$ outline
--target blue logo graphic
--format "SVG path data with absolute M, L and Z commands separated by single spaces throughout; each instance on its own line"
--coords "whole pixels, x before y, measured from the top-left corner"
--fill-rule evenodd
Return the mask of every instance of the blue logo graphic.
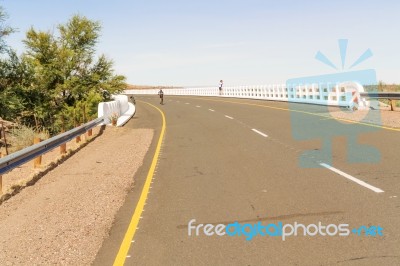
M 364 226 L 360 226 L 359 228 L 355 228 L 351 231 L 352 233 L 357 235 L 360 236 L 364 234 L 366 236 L 383 236 L 383 228 L 379 226 L 372 226 L 368 227 Z
M 301 141 L 320 140 L 321 144 L 318 149 L 304 151 L 299 158 L 299 166 L 305 168 L 319 168 L 321 162 L 332 165 L 332 140 L 337 137 L 345 137 L 347 141 L 346 154 L 341 155 L 350 163 L 376 163 L 380 161 L 380 152 L 375 147 L 359 143 L 358 136 L 379 130 L 381 123 L 381 118 L 378 101 L 371 100 L 367 101 L 360 96 L 366 86 L 372 92 L 377 83 L 375 70 L 371 69 L 354 71 L 343 71 L 346 65 L 346 60 L 348 40 L 342 39 L 338 41 L 341 61 L 341 69 L 338 73 L 289 79 L 286 83 L 291 118 L 292 136 L 297 140 Z M 315 58 L 335 70 L 340 69 L 322 53 L 318 51 Z M 372 50 L 368 49 L 348 68 L 350 69 L 360 64 L 372 56 Z M 362 116 L 362 118 L 357 118 L 356 123 L 352 123 L 346 120 L 347 115 L 357 113 L 357 117 Z M 319 107 L 312 105 L 302 105 L 298 103 L 310 103 L 320 105 Z M 376 126 L 366 126 L 371 123 Z M 328 106 L 340 106 L 333 108 Z M 319 118 L 310 114 L 316 114 Z

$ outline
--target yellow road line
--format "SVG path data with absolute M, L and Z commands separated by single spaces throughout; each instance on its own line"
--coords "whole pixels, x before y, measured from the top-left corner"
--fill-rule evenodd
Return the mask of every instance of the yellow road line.
M 320 119 L 321 121 L 326 120 L 336 119 L 333 117 L 329 117 L 327 118 L 322 118 Z
M 294 112 L 306 114 L 320 117 L 325 118 L 332 118 L 332 117 L 327 116 L 325 115 L 308 112 L 306 111 L 296 110 L 285 108 L 277 107 L 266 105 L 247 103 L 236 102 L 234 101 L 221 100 L 211 99 L 207 99 L 199 97 L 181 97 L 184 98 L 197 99 L 202 100 L 220 102 L 230 103 L 243 105 L 254 106 L 272 109 Z M 333 118 L 337 120 L 349 123 L 357 124 L 367 126 L 378 128 L 380 128 L 388 130 L 400 132 L 400 128 L 396 128 L 378 125 L 362 122 L 341 118 Z
M 139 200 L 137 204 L 129 225 L 124 237 L 117 255 L 114 261 L 114 266 L 124 265 L 126 257 L 127 257 L 130 247 L 138 226 L 139 220 L 143 211 L 153 177 L 160 152 L 161 146 L 165 132 L 166 128 L 166 121 L 165 116 L 162 110 L 155 106 L 149 103 L 143 102 L 153 107 L 159 111 L 162 117 L 162 127 L 160 135 L 158 141 L 155 153 L 143 187 Z

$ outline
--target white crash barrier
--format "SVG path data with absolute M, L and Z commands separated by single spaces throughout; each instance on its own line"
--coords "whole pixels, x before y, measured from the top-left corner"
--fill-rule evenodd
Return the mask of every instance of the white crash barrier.
M 136 110 L 135 105 L 129 102 L 128 96 L 124 95 L 116 95 L 112 97 L 115 100 L 108 102 L 103 102 L 99 103 L 98 108 L 98 117 L 104 117 L 104 124 L 108 125 L 111 123 L 110 118 L 113 114 L 117 114 L 118 116 L 117 126 L 122 126 L 134 115 Z
M 369 102 L 360 98 L 360 92 L 364 92 L 364 88 L 360 84 L 353 82 L 344 82 L 340 83 L 312 84 L 287 86 L 286 84 L 260 85 L 256 86 L 238 86 L 224 87 L 220 94 L 218 87 L 185 88 L 163 89 L 165 95 L 207 96 L 222 97 L 227 97 L 279 101 L 316 104 L 320 105 L 341 106 L 351 108 L 360 109 L 369 108 Z M 146 90 L 125 90 L 125 94 L 132 95 L 157 95 L 159 89 L 150 89 Z

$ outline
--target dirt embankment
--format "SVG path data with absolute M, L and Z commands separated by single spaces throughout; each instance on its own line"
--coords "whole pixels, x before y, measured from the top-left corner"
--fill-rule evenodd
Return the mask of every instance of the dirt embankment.
M 153 137 L 153 130 L 146 129 L 108 128 L 101 137 L 90 143 L 83 149 L 43 177 L 33 186 L 27 187 L 21 192 L 0 205 L 0 265 L 46 265 L 53 264 L 76 265 L 87 265 L 91 263 L 111 227 L 115 214 L 123 203 L 127 193 L 132 187 L 134 183 L 133 176 L 141 164 Z

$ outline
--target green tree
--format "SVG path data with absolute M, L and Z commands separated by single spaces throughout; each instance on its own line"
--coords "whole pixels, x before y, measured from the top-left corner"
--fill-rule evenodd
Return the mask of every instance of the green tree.
M 7 15 L 2 6 L 0 6 L 0 53 L 2 53 L 6 51 L 7 47 L 5 40 L 5 37 L 9 35 L 13 32 L 14 32 L 14 29 L 6 24 L 5 22 L 7 18 Z
M 1 53 L 0 62 L 0 118 L 7 119 L 12 119 L 21 111 L 23 107 L 19 100 L 18 95 L 17 89 L 19 89 L 17 85 L 21 80 L 19 75 L 22 69 L 20 67 L 21 63 L 16 55 L 7 45 L 4 39 L 14 31 L 14 29 L 4 23 L 7 19 L 7 15 L 2 7 L 0 5 L 0 55 Z M 16 90 L 11 89 L 17 86 Z
M 125 88 L 125 77 L 113 74 L 113 63 L 103 55 L 97 57 L 95 47 L 99 37 L 101 28 L 99 22 L 92 21 L 82 16 L 74 15 L 66 24 L 58 26 L 58 35 L 54 35 L 49 32 L 37 31 L 33 28 L 28 31 L 24 40 L 27 50 L 24 57 L 34 71 L 32 86 L 37 96 L 32 116 L 37 123 L 36 126 L 44 127 L 54 133 L 67 126 L 82 123 L 94 117 L 97 111 L 97 106 L 100 101 L 108 100 L 110 95 L 119 92 Z
M 20 120 L 24 118 L 24 113 L 35 105 L 37 96 L 30 88 L 33 80 L 33 70 L 28 62 L 22 58 L 19 58 L 13 50 L 9 50 L 7 53 L 8 57 L 0 59 L 0 117 L 1 117 L 7 120 Z

